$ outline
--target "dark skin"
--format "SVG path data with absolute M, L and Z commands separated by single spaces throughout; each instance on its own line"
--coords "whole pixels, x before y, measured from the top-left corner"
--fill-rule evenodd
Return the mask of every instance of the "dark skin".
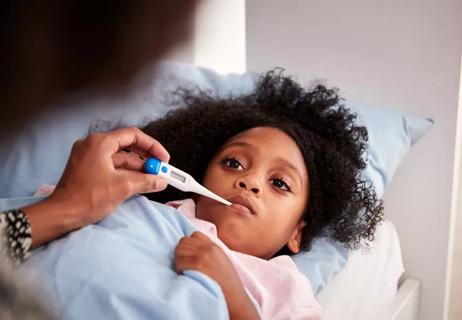
M 301 231 L 304 225 L 302 214 L 307 206 L 308 196 L 308 174 L 303 157 L 296 143 L 285 133 L 279 129 L 264 127 L 257 127 L 240 133 L 229 140 L 224 145 L 210 162 L 202 182 L 204 186 L 232 202 L 235 197 L 241 197 L 247 200 L 252 207 L 251 214 L 241 205 L 224 206 L 217 202 L 205 197 L 198 197 L 197 202 L 197 214 L 198 218 L 214 223 L 217 227 L 219 237 L 230 249 L 265 259 L 271 259 L 286 243 L 294 254 L 300 251 Z
M 201 232 L 194 232 L 191 236 L 182 238 L 175 250 L 175 270 L 180 273 L 185 270 L 190 269 L 199 271 L 207 275 L 219 284 L 226 300 L 229 313 L 232 320 L 244 320 L 260 319 L 258 314 L 252 302 L 247 295 L 242 285 L 234 267 L 222 249 Z
M 26 207 L 22 209 L 28 216 L 32 231 L 32 246 L 36 247 L 55 239 L 73 230 L 101 220 L 127 198 L 137 193 L 156 192 L 165 189 L 167 185 L 166 180 L 143 172 L 144 161 L 140 158 L 139 153 L 153 156 L 168 162 L 169 155 L 159 142 L 148 136 L 136 128 L 125 128 L 106 133 L 96 133 L 75 143 L 69 160 L 65 170 L 58 184 L 52 194 L 43 201 Z M 130 153 L 120 150 L 122 148 L 132 148 L 138 151 Z
M 308 200 L 308 174 L 302 155 L 295 142 L 289 136 L 279 129 L 264 127 L 257 127 L 243 132 L 228 140 L 211 161 L 205 174 L 203 184 L 209 189 L 234 203 L 228 207 L 202 196 L 197 197 L 196 217 L 213 223 L 217 228 L 218 236 L 230 249 L 265 259 L 269 259 L 285 245 L 294 253 L 300 252 L 302 229 L 307 223 L 301 218 Z M 190 236 L 182 238 L 175 251 L 175 268 L 178 273 L 188 269 L 197 270 L 207 275 L 219 284 L 226 299 L 231 319 L 260 319 L 252 302 L 249 298 L 231 262 L 221 248 L 202 233 L 196 232 Z M 251 209 L 239 203 L 245 198 L 251 205 Z

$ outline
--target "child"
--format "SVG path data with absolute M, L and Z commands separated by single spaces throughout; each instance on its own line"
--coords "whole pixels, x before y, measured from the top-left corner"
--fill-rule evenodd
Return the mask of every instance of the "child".
M 158 140 L 171 152 L 171 164 L 189 173 L 206 187 L 234 204 L 228 207 L 202 196 L 190 195 L 192 199 L 170 203 L 190 218 L 200 231 L 181 239 L 175 251 L 175 268 L 179 272 L 189 269 L 201 271 L 221 285 L 232 319 L 275 318 L 320 319 L 320 309 L 313 297 L 309 284 L 297 270 L 295 265 L 287 255 L 309 250 L 312 239 L 324 232 L 351 248 L 358 248 L 374 238 L 375 227 L 381 220 L 383 207 L 370 183 L 361 179 L 360 172 L 366 165 L 363 156 L 366 147 L 367 129 L 355 125 L 355 116 L 342 106 L 335 90 L 330 90 L 320 85 L 309 91 L 302 88 L 290 78 L 284 76 L 278 71 L 271 71 L 261 78 L 254 93 L 236 98 L 214 98 L 203 92 L 196 96 L 183 91 L 186 108 L 174 111 L 165 117 L 146 126 L 143 130 Z M 151 199 L 162 202 L 185 198 L 177 189 L 168 189 L 164 192 L 148 195 Z

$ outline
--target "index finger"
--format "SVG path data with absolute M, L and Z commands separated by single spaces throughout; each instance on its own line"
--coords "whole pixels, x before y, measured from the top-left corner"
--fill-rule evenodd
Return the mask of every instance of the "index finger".
M 197 239 L 211 241 L 211 239 L 203 233 L 199 231 L 196 231 L 192 233 L 190 237 L 194 239 L 194 238 Z
M 169 162 L 170 156 L 166 149 L 156 140 L 150 136 L 146 134 L 139 129 L 134 127 L 129 128 L 125 128 L 116 130 L 109 133 L 109 135 L 117 141 L 118 145 L 116 146 L 117 150 L 113 150 L 114 153 L 123 148 L 126 148 L 131 146 L 143 151 L 147 153 L 151 156 L 155 157 L 164 162 Z

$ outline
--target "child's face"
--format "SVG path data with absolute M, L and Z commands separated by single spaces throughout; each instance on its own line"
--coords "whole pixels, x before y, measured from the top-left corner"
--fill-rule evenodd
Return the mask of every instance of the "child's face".
M 203 179 L 203 185 L 224 198 L 234 203 L 232 206 L 226 206 L 208 198 L 201 196 L 197 199 L 197 217 L 216 224 L 219 237 L 230 249 L 262 258 L 270 258 L 286 244 L 294 253 L 299 251 L 301 235 L 301 229 L 305 223 L 301 220 L 301 216 L 307 205 L 308 197 L 308 175 L 303 156 L 294 140 L 281 130 L 267 127 L 258 127 L 240 133 L 229 140 L 225 144 L 210 162 Z

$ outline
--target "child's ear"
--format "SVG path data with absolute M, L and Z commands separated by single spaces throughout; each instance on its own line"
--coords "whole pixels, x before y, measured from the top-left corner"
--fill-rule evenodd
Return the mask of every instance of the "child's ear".
M 303 220 L 300 220 L 297 225 L 291 237 L 287 243 L 287 246 L 291 252 L 295 254 L 299 252 L 301 248 L 302 232 L 303 228 L 308 224 Z

